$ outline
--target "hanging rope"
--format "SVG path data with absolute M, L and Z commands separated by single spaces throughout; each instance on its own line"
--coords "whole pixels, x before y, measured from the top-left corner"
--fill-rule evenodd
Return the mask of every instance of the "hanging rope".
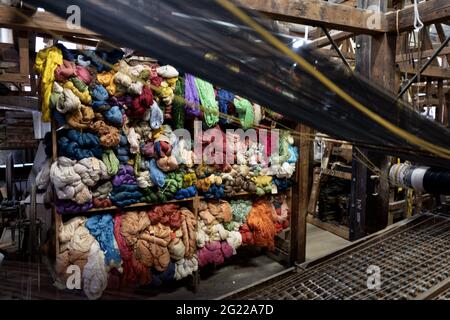
M 414 29 L 417 33 L 418 32 L 424 27 L 424 25 L 420 18 L 418 7 L 418 0 L 414 0 Z

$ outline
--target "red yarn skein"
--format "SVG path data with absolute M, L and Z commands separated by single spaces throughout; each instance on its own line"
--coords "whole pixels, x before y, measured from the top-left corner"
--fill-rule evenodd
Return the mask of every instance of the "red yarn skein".
M 152 92 L 149 88 L 145 87 L 144 87 L 141 94 L 133 99 L 130 107 L 129 105 L 126 114 L 130 117 L 136 117 L 140 118 L 143 117 L 144 113 L 152 106 L 153 102 L 153 96 Z

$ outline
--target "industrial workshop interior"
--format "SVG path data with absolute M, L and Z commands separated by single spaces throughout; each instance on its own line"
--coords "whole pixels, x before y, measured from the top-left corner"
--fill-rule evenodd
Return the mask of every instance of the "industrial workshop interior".
M 450 293 L 450 1 L 446 0 L 94 0 L 0 0 L 0 300 L 167 300 L 449 300 Z

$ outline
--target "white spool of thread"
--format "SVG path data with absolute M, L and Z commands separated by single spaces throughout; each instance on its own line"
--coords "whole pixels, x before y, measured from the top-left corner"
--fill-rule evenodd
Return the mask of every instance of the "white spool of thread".
M 426 172 L 429 168 L 430 167 L 418 167 L 418 168 L 414 170 L 411 176 L 411 182 L 412 188 L 416 191 L 423 192 L 425 191 L 423 185 L 423 179 Z

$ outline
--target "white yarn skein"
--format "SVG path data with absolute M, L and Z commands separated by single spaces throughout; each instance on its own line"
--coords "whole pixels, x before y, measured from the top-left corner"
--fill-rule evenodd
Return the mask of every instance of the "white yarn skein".
M 212 238 L 214 238 L 214 240 L 225 240 L 227 239 L 229 235 L 229 231 L 224 228 L 222 224 L 218 223 L 211 227 L 211 232 L 213 233 L 209 236 Z
M 150 172 L 147 170 L 140 172 L 139 176 L 136 177 L 137 183 L 139 187 L 144 189 L 150 187 L 154 186 L 154 185 L 150 177 Z
M 236 249 L 239 248 L 242 244 L 242 236 L 240 232 L 238 231 L 229 231 L 229 234 L 227 238 L 226 239 L 227 243 L 233 248 L 233 255 L 237 254 Z
M 127 139 L 130 145 L 130 153 L 134 154 L 138 153 L 140 149 L 139 146 L 140 138 L 141 138 L 139 134 L 136 133 L 134 127 L 131 127 L 129 130 L 127 137 Z
M 144 65 L 140 64 L 137 64 L 139 65 L 133 66 L 128 68 L 128 74 L 132 77 L 138 78 L 140 76 L 141 72 L 147 69 Z
M 132 83 L 131 83 L 127 90 L 130 94 L 139 95 L 141 95 L 143 88 L 143 83 L 141 82 L 134 82 Z
M 175 263 L 175 278 L 176 280 L 180 280 L 192 274 L 196 271 L 198 270 L 198 260 L 196 255 L 195 254 L 192 258 L 188 259 L 185 258 L 180 260 Z
M 123 72 L 119 71 L 114 76 L 114 80 L 115 84 L 122 86 L 126 88 L 129 88 L 132 83 L 132 78 Z
M 159 129 L 163 123 L 164 119 L 164 115 L 162 111 L 156 101 L 153 101 L 153 103 L 150 109 L 150 115 L 149 119 L 151 128 L 154 130 Z
M 50 171 L 50 178 L 55 188 L 56 193 L 59 199 L 73 200 L 79 204 L 83 204 L 88 202 L 93 198 L 88 188 L 81 180 L 81 176 L 74 170 L 75 160 L 72 160 L 66 157 L 59 157 L 52 165 Z
M 36 181 L 36 187 L 40 190 L 46 190 L 50 181 L 50 174 L 51 160 L 50 159 L 46 160 L 37 175 L 36 178 L 35 183 Z
M 210 239 L 207 233 L 206 232 L 207 228 L 203 220 L 199 218 L 198 222 L 198 226 L 196 234 L 196 239 L 197 247 L 201 248 L 205 246 L 210 240 Z
M 90 233 L 88 229 L 84 225 L 87 219 L 86 217 L 76 217 L 60 225 L 59 229 L 60 233 L 59 237 L 60 243 L 60 252 L 64 252 L 66 250 L 75 250 L 83 252 L 88 252 L 91 246 L 95 239 Z
M 83 183 L 88 186 L 92 187 L 96 185 L 98 181 L 103 180 L 109 179 L 110 177 L 107 172 L 107 168 L 105 164 L 100 160 L 94 157 L 88 157 L 90 158 L 85 158 L 78 161 L 74 166 L 75 172 L 79 174 Z
M 100 298 L 107 285 L 107 274 L 104 261 L 105 259 L 104 254 L 96 240 L 94 240 L 89 252 L 88 260 L 83 270 L 83 289 L 86 295 L 89 299 L 94 300 Z
M 73 237 L 69 243 L 68 249 L 75 250 L 83 252 L 87 252 L 91 246 L 95 239 L 90 233 L 88 229 L 84 226 L 79 226 L 75 231 Z
M 81 102 L 78 96 L 75 95 L 70 89 L 66 88 L 63 89 L 64 98 L 64 102 L 62 105 L 60 104 L 56 107 L 59 112 L 64 114 L 65 113 L 72 112 L 81 108 Z
M 73 237 L 75 231 L 79 226 L 84 225 L 84 224 L 87 219 L 86 217 L 74 217 L 65 223 L 60 225 L 59 228 L 59 240 L 62 242 L 66 242 L 70 241 Z
M 157 71 L 158 75 L 164 78 L 172 78 L 177 77 L 179 76 L 179 72 L 172 66 L 170 65 L 166 65 L 158 68 L 157 67 Z
M 183 164 L 188 168 L 192 168 L 194 165 L 194 153 L 192 150 L 188 150 L 186 145 L 186 141 L 181 136 L 178 142 L 174 147 L 172 153 L 173 154 L 175 155 L 176 159 L 179 164 Z

